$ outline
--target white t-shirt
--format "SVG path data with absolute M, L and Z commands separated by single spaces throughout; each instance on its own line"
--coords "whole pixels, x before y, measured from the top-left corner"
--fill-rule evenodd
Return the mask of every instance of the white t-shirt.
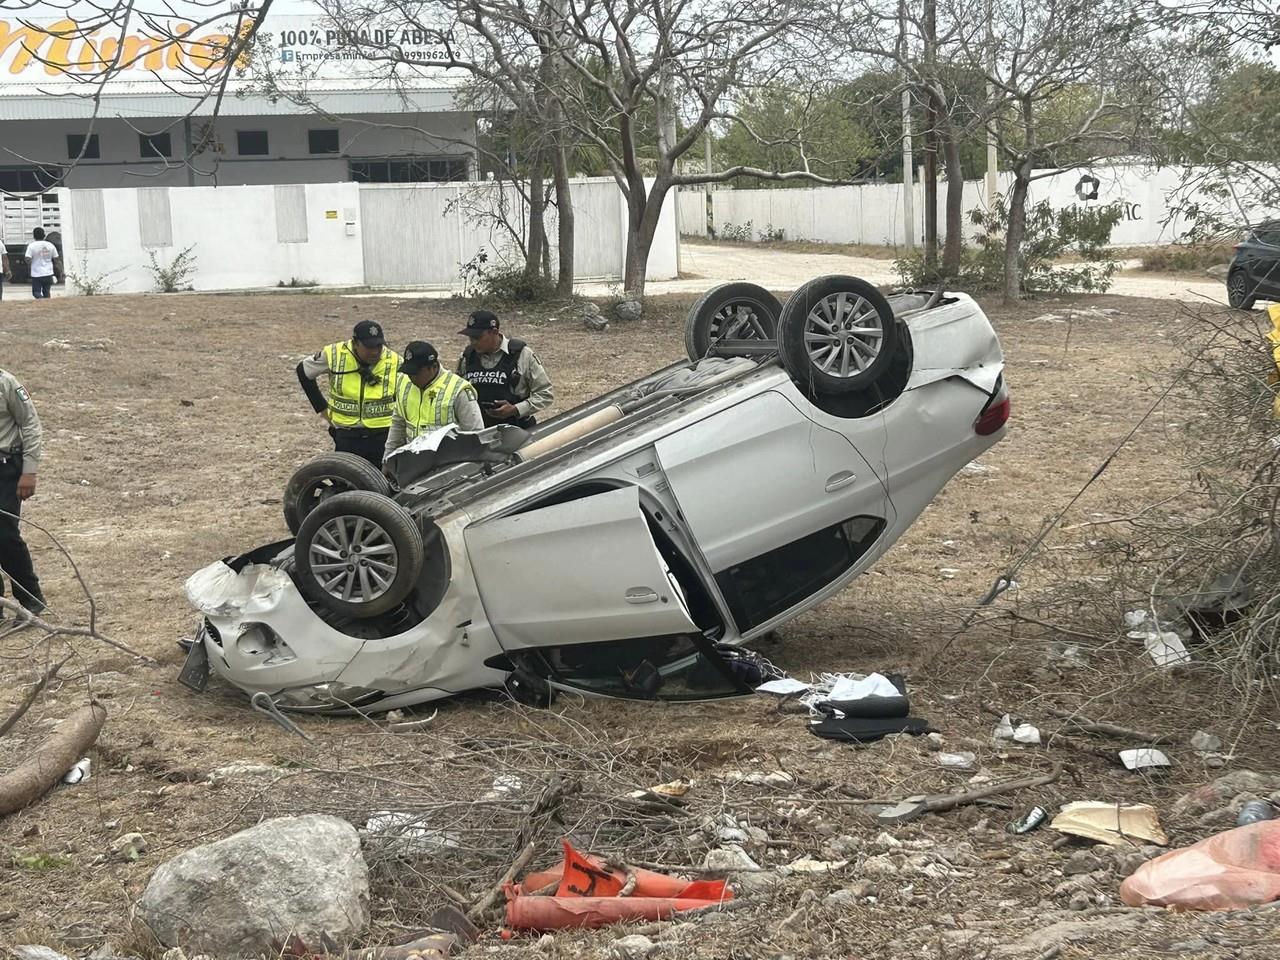
M 42 277 L 54 275 L 54 259 L 58 256 L 57 251 L 53 244 L 43 240 L 35 240 L 28 244 L 25 254 L 30 263 L 30 277 Z

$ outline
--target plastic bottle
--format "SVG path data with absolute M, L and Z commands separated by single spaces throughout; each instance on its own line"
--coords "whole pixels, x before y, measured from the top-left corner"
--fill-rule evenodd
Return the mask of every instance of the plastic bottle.
M 1237 819 L 1237 826 L 1244 826 L 1248 824 L 1274 819 L 1276 811 L 1272 804 L 1266 800 L 1257 799 L 1246 802 L 1242 807 Z

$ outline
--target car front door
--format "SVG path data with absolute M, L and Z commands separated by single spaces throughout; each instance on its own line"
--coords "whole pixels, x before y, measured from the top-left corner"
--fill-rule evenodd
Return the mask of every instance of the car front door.
M 680 589 L 658 551 L 641 508 L 638 489 L 630 486 L 591 495 L 468 526 L 464 535 L 487 620 L 504 649 L 511 650 L 699 633 L 689 616 Z

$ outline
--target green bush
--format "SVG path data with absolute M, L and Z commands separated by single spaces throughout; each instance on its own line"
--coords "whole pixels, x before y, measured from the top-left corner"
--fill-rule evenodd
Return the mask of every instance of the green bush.
M 739 226 L 727 221 L 720 229 L 717 239 L 729 242 L 750 242 L 754 240 L 753 221 L 749 219 Z
M 1074 292 L 1106 292 L 1119 264 L 1106 246 L 1122 212 L 1116 207 L 1069 207 L 1055 211 L 1046 200 L 1028 208 L 1026 229 L 1020 253 L 1023 291 L 1028 295 Z M 896 260 L 895 267 L 906 286 L 930 286 L 940 282 L 974 291 L 995 291 L 1004 289 L 1005 236 L 1008 226 L 1008 214 L 1004 198 L 1000 196 L 989 211 L 975 210 L 970 215 L 972 223 L 981 228 L 975 246 L 964 250 L 959 275 L 944 278 L 938 268 L 926 268 L 922 255 Z M 1078 262 L 1060 263 L 1069 252 L 1079 256 Z
M 1145 249 L 1140 253 L 1141 269 L 1145 271 L 1160 272 L 1199 272 L 1209 267 L 1228 263 L 1232 258 L 1234 253 L 1232 245 L 1220 244 L 1179 243 L 1166 246 Z
M 554 299 L 557 295 L 554 282 L 541 274 L 528 275 L 522 268 L 505 266 L 490 267 L 488 252 L 482 248 L 472 259 L 460 265 L 460 276 L 463 282 L 462 297 L 490 300 L 501 302 L 536 302 Z

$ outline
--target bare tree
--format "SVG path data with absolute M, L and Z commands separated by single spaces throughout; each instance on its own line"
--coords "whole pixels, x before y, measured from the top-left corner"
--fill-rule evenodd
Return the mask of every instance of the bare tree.
M 1022 295 L 1020 256 L 1026 230 L 1028 193 L 1033 180 L 1086 164 L 1136 142 L 1135 124 L 1144 117 L 1135 107 L 1130 81 L 1143 37 L 1136 11 L 1128 0 L 947 0 L 947 15 L 958 27 L 954 36 L 968 68 L 985 76 L 998 95 L 985 120 L 1014 179 L 1008 198 L 1008 225 L 1005 240 L 1005 300 L 1018 300 Z

